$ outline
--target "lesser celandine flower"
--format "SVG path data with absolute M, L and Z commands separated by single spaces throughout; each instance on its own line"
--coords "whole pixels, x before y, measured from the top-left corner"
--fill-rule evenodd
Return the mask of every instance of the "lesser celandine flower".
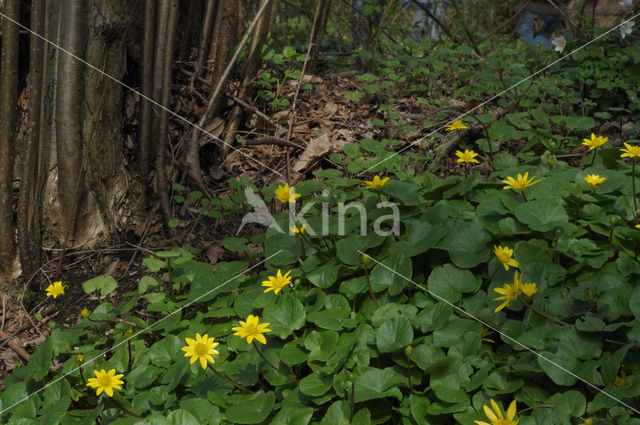
M 297 237 L 302 238 L 305 231 L 306 225 L 307 224 L 303 224 L 300 226 L 294 225 L 294 226 L 290 228 L 291 232 Z
M 492 423 L 488 423 L 484 421 L 473 421 L 479 425 L 517 425 L 520 420 L 515 420 L 516 410 L 516 402 L 514 399 L 509 406 L 507 412 L 506 417 L 503 416 L 501 408 L 498 405 L 492 398 L 490 401 L 493 411 L 486 405 L 483 406 L 484 412 L 487 417 Z
M 295 193 L 295 187 L 291 187 L 287 184 L 283 185 L 279 185 L 274 192 L 277 199 L 284 203 L 295 203 L 297 198 L 301 197 L 301 195 Z
M 519 264 L 516 260 L 512 258 L 513 250 L 508 247 L 496 246 L 494 244 L 494 251 L 493 251 L 496 256 L 498 260 L 503 266 L 505 270 L 508 270 L 510 266 L 518 268 Z
M 528 176 L 528 172 L 525 172 L 524 175 L 518 174 L 516 179 L 510 176 L 505 180 L 501 181 L 507 185 L 503 187 L 504 190 L 511 189 L 524 191 L 528 187 L 533 185 L 540 181 L 540 179 L 533 181 L 536 176 L 532 176 L 529 180 Z
M 625 142 L 624 144 L 625 148 L 622 148 L 621 151 L 623 152 L 620 156 L 623 158 L 628 157 L 633 159 L 634 158 L 640 158 L 640 145 L 631 145 Z
M 627 375 L 624 369 L 623 368 L 620 372 L 620 376 L 616 376 L 616 377 L 613 383 L 614 387 L 621 387 L 625 385 L 626 385 L 627 381 L 626 380 Z
M 460 151 L 456 151 L 455 153 L 458 157 L 457 162 L 462 163 L 478 163 L 480 162 L 474 158 L 478 155 L 478 154 L 472 150 L 468 150 L 466 148 L 464 152 Z
M 75 359 L 76 363 L 81 364 L 84 362 L 84 355 L 80 354 L 78 354 Z
M 262 286 L 266 287 L 268 288 L 263 292 L 266 293 L 273 290 L 276 295 L 286 286 L 290 284 L 292 277 L 290 276 L 291 270 L 282 275 L 280 268 L 277 272 L 276 276 L 269 276 L 267 280 L 262 282 Z
M 585 419 L 583 423 L 580 425 L 593 425 L 594 417 L 590 417 L 586 419 Z
M 53 296 L 54 300 L 58 296 L 64 294 L 64 290 L 65 286 L 62 282 L 63 281 L 58 281 L 51 284 L 46 288 L 46 295 L 49 296 Z
M 81 310 L 81 312 L 80 313 L 83 318 L 87 318 L 90 314 L 89 310 L 85 307 Z
M 520 293 L 520 289 L 516 282 L 512 285 L 508 284 L 504 284 L 502 288 L 494 288 L 494 291 L 502 295 L 493 299 L 496 300 L 504 300 L 504 302 L 495 309 L 494 314 L 500 311 L 504 308 L 510 305 L 511 302 L 517 300 Z
M 382 179 L 380 179 L 380 177 L 376 175 L 371 181 L 364 181 L 363 184 L 367 186 L 365 187 L 370 190 L 376 191 L 381 189 L 385 186 L 386 186 L 390 178 L 386 177 Z
M 112 369 L 107 372 L 103 369 L 99 371 L 94 370 L 95 378 L 89 378 L 86 385 L 96 389 L 96 392 L 98 396 L 104 391 L 109 397 L 113 397 L 113 389 L 122 390 L 121 384 L 124 382 L 119 379 L 123 377 L 123 374 L 116 374 L 116 370 Z
M 266 328 L 271 324 L 267 322 L 259 324 L 259 317 L 257 316 L 249 315 L 246 321 L 239 321 L 240 327 L 235 327 L 231 330 L 235 331 L 234 335 L 242 338 L 246 338 L 248 343 L 251 344 L 254 339 L 255 339 L 263 344 L 266 344 L 266 338 L 262 334 L 267 332 L 271 332 L 271 329 Z
M 485 341 L 490 343 L 494 343 L 496 342 L 489 338 L 486 338 L 493 333 L 494 332 L 492 332 L 485 328 L 483 328 L 480 335 L 481 337 L 481 341 Z
M 602 146 L 603 145 L 608 141 L 608 137 L 598 136 L 597 136 L 593 133 L 591 133 L 591 137 L 588 139 L 583 139 L 583 141 L 582 145 L 586 146 L 591 150 L 595 149 Z
M 189 338 L 185 338 L 187 346 L 181 348 L 185 353 L 184 357 L 191 357 L 190 364 L 194 364 L 198 359 L 203 370 L 207 368 L 207 362 L 215 363 L 212 355 L 217 355 L 220 353 L 214 349 L 220 344 L 214 341 L 213 337 L 209 338 L 207 334 L 201 335 L 196 332 L 196 339 Z
M 525 284 L 521 284 L 521 290 L 523 294 L 527 297 L 530 297 L 538 291 L 537 287 L 535 283 L 523 283 Z
M 601 177 L 598 175 L 597 175 L 592 174 L 588 175 L 584 178 L 585 182 L 589 184 L 593 190 L 595 190 L 599 188 L 606 179 L 605 177 Z
M 462 129 L 468 129 L 469 127 L 463 124 L 461 120 L 454 120 L 453 123 L 446 125 L 445 128 L 446 131 L 452 131 Z

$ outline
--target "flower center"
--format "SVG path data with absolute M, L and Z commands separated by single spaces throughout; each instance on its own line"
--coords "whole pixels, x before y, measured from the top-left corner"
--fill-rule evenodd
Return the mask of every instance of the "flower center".
M 109 387 L 112 385 L 112 381 L 110 376 L 108 375 L 102 375 L 104 376 L 100 377 L 99 381 L 102 387 Z
M 207 355 L 209 350 L 207 345 L 203 343 L 197 343 L 194 347 L 194 354 L 197 356 L 203 356 Z
M 249 335 L 255 335 L 259 333 L 258 330 L 258 325 L 253 323 L 247 323 L 246 327 L 245 325 L 245 330 L 248 334 Z

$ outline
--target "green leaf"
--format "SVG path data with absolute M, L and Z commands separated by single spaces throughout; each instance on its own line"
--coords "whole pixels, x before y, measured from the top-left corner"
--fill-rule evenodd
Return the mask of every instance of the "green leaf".
M 53 357 L 53 346 L 51 338 L 46 338 L 44 342 L 40 344 L 36 351 L 30 356 L 28 366 L 31 372 L 31 378 L 37 381 L 41 381 L 49 372 Z
M 143 260 L 143 264 L 149 271 L 153 273 L 157 273 L 161 270 L 167 267 L 166 262 L 154 256 L 149 256 L 151 257 L 148 257 Z
M 244 238 L 229 237 L 223 240 L 223 246 L 227 249 L 231 251 L 239 252 L 243 252 L 247 249 L 246 244 L 248 240 Z
M 186 410 L 180 409 L 171 412 L 167 417 L 169 424 L 174 425 L 200 425 L 200 422 L 191 413 Z
M 320 332 L 316 331 L 311 331 L 304 341 L 305 348 L 310 351 L 308 358 L 308 361 L 326 361 L 331 355 L 335 351 L 338 340 L 338 333 L 333 331 L 324 331 Z
M 332 377 L 323 373 L 319 372 L 315 372 L 300 380 L 299 386 L 300 392 L 306 395 L 317 397 L 323 395 L 331 388 L 332 384 Z
M 319 267 L 315 268 L 309 273 L 306 276 L 307 279 L 316 286 L 323 289 L 329 288 L 337 280 L 340 266 L 332 265 L 326 265 Z
M 392 250 L 391 255 L 383 260 L 380 264 L 376 264 L 370 272 L 370 280 L 372 289 L 375 293 L 388 289 L 390 295 L 398 295 L 409 284 L 412 276 L 412 265 L 411 261 L 399 252 Z
M 355 384 L 355 403 L 382 398 L 393 397 L 400 401 L 403 395 L 398 387 L 401 384 L 406 385 L 406 378 L 398 375 L 390 368 L 385 369 L 371 369 L 356 377 Z
M 475 219 L 471 221 L 458 221 L 449 232 L 449 233 L 437 246 L 437 247 L 448 251 L 452 261 L 457 266 L 461 268 L 471 268 L 487 261 L 490 257 L 490 252 L 487 248 L 487 244 L 491 239 L 490 235 L 484 230 L 479 220 Z
M 283 339 L 288 338 L 294 331 L 303 327 L 306 320 L 306 315 L 304 307 L 300 301 L 292 295 L 286 294 L 279 294 L 277 302 L 266 307 L 263 312 L 263 320 L 270 323 L 269 327 L 275 335 Z
M 403 317 L 398 317 L 384 323 L 376 330 L 376 344 L 381 353 L 387 353 L 399 350 L 404 350 L 413 340 L 413 330 L 409 321 Z
M 105 296 L 111 293 L 116 289 L 118 285 L 116 280 L 111 276 L 98 276 L 83 283 L 82 286 L 85 293 L 90 294 L 94 292 L 99 290 L 101 296 Z
M 153 277 L 147 276 L 143 276 L 140 280 L 138 284 L 138 294 L 142 294 L 146 293 L 147 289 L 151 287 L 159 287 L 159 282 L 155 279 Z
M 557 393 L 546 402 L 553 405 L 554 405 L 554 410 L 558 412 L 567 414 L 576 417 L 580 417 L 585 413 L 586 407 L 586 397 L 581 393 L 575 390 L 571 390 L 563 393 Z
M 270 425 L 307 425 L 311 420 L 315 409 L 311 407 L 283 407 L 274 418 L 270 421 Z
M 567 224 L 569 219 L 565 210 L 557 199 L 545 199 L 543 200 L 535 200 L 520 204 L 516 207 L 514 213 L 517 219 L 528 225 L 534 230 L 542 232 L 546 232 L 552 230 L 557 227 L 563 227 Z
M 435 268 L 431 273 L 428 279 L 427 286 L 429 290 L 448 302 L 453 303 L 460 301 L 462 293 L 472 293 L 479 289 L 480 285 L 480 281 L 468 270 L 462 270 L 449 263 Z
M 175 228 L 179 225 L 180 221 L 180 219 L 176 217 L 172 217 L 168 222 L 168 227 L 171 228 Z
M 39 413 L 41 417 L 38 424 L 47 425 L 55 425 L 60 424 L 67 414 L 71 401 L 69 395 L 65 395 L 58 400 L 53 404 L 49 406 L 42 409 Z
M 236 424 L 255 424 L 263 422 L 272 411 L 275 401 L 275 394 L 272 392 L 264 393 L 262 390 L 252 395 L 238 395 L 230 397 L 232 400 L 232 405 L 227 408 L 225 412 L 226 418 L 229 421 Z
M 587 131 L 593 129 L 596 125 L 594 118 L 589 117 L 567 116 L 565 118 L 565 122 L 568 129 L 572 131 Z
M 409 205 L 417 205 L 421 202 L 420 187 L 412 183 L 404 182 L 396 180 L 391 180 L 383 189 L 385 193 L 399 200 L 404 204 Z M 386 213 L 391 214 L 391 212 L 387 209 Z

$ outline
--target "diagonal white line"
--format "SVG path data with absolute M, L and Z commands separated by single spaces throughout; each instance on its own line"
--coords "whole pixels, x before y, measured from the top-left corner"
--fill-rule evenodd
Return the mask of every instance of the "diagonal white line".
M 359 176 L 367 172 L 373 168 L 396 156 L 410 148 L 414 145 L 423 141 L 430 136 L 438 132 L 448 125 L 461 118 L 466 116 L 471 113 L 498 98 L 527 81 L 577 52 L 625 24 L 640 16 L 640 12 L 632 17 L 591 40 L 548 65 L 535 72 L 529 76 L 483 102 L 464 113 L 449 121 L 428 134 L 418 139 L 386 158 L 376 163 L 358 174 Z
M 131 339 L 136 337 L 181 310 L 188 307 L 202 298 L 217 290 L 233 280 L 257 267 L 282 252 L 282 249 L 273 254 L 219 285 L 172 312 L 143 329 L 139 331 L 130 337 L 111 347 L 100 354 L 83 363 L 79 366 L 45 385 L 38 390 L 33 392 L 22 399 L 9 406 L 0 411 L 0 416 L 5 412 L 19 404 L 27 400 L 32 396 L 36 394 L 78 370 L 100 358 L 105 354 L 122 345 Z
M 594 385 L 567 369 L 535 351 L 494 327 L 485 322 L 481 319 L 474 316 L 440 296 L 427 289 L 421 285 L 416 283 L 409 278 L 392 269 L 365 253 L 359 250 L 356 251 L 367 256 L 376 263 L 409 282 L 415 286 L 441 301 L 447 304 L 456 310 L 464 314 L 470 318 L 480 323 L 484 326 L 490 329 L 542 359 L 550 363 L 570 375 L 621 404 L 639 415 L 640 411 L 630 406 L 619 399 Z
M 13 23 L 49 44 L 72 57 L 92 69 L 132 92 L 162 109 L 189 126 L 191 126 L 219 142 L 227 146 L 256 163 L 261 165 L 277 175 L 282 176 L 282 174 L 271 168 L 263 163 L 224 141 L 201 127 L 169 109 L 126 84 L 81 58 L 57 44 L 16 21 L 4 14 L 0 12 L 1 17 L 8 20 Z

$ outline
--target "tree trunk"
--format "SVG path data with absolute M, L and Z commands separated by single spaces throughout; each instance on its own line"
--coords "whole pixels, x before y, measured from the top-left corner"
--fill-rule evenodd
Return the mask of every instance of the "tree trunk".
M 320 9 L 317 22 L 313 33 L 311 37 L 312 43 L 309 60 L 309 72 L 314 72 L 318 59 L 328 20 L 331 8 L 331 0 L 318 0 L 317 7 Z
M 155 6 L 157 0 L 144 0 L 144 26 L 143 33 L 142 62 L 141 87 L 143 95 L 149 98 L 153 98 L 153 81 L 154 49 L 154 42 L 156 15 Z M 140 134 L 138 157 L 138 162 L 140 173 L 142 178 L 146 178 L 150 170 L 151 154 L 151 143 L 152 103 L 145 99 L 140 99 L 141 105 Z
M 0 67 L 1 71 L 0 82 L 0 281 L 14 278 L 18 268 L 15 253 L 15 235 L 12 203 L 13 189 L 13 173 L 16 129 L 18 76 L 18 26 L 7 19 L 3 18 Z M 18 21 L 20 0 L 4 0 L 4 13 L 11 19 Z
M 169 187 L 166 172 L 168 143 L 169 135 L 169 117 L 166 109 L 162 109 L 160 113 L 159 140 L 156 155 L 156 175 L 157 191 L 160 199 L 160 203 L 167 223 L 172 215 L 170 210 L 169 191 Z M 167 109 L 171 109 L 171 98 L 173 59 L 175 44 L 176 26 L 178 11 L 178 5 L 177 0 L 170 0 L 167 23 L 166 40 L 166 52 L 164 56 L 163 73 L 161 97 L 161 104 Z
M 103 237 L 108 237 L 112 232 L 124 230 L 124 224 L 130 215 L 129 208 L 123 208 L 133 202 L 129 192 L 137 190 L 137 181 L 127 179 L 122 165 L 123 119 L 123 96 L 122 87 L 110 79 L 95 71 L 87 71 L 84 83 L 83 138 L 88 155 L 85 168 L 87 184 L 97 203 L 101 221 L 105 224 Z M 86 58 L 89 63 L 102 65 L 107 73 L 119 81 L 123 78 L 125 70 L 125 59 L 124 36 L 127 29 L 127 0 L 89 0 L 89 33 Z
M 85 67 L 81 62 L 67 54 L 61 53 L 58 60 L 58 78 L 56 92 L 56 116 L 55 120 L 58 180 L 58 195 L 61 207 L 64 241 L 73 244 L 77 242 L 81 244 L 92 236 L 84 232 L 77 233 L 76 230 L 85 230 L 97 215 L 95 201 L 88 191 L 84 179 L 82 108 L 83 87 Z M 86 3 L 73 0 L 63 0 L 61 13 L 66 23 L 61 28 L 61 44 L 73 54 L 80 57 L 84 56 L 86 37 L 85 28 L 87 20 Z M 95 223 L 97 226 L 95 230 L 100 230 L 104 223 Z M 76 217 L 76 211 L 81 213 Z
M 32 34 L 30 42 L 29 83 L 29 100 L 27 142 L 24 150 L 22 172 L 18 203 L 18 233 L 20 237 L 18 241 L 21 267 L 27 277 L 31 276 L 36 269 L 40 262 L 40 243 L 41 239 L 40 216 L 40 200 L 36 201 L 38 174 L 38 164 L 40 145 L 40 120 L 42 97 L 44 50 L 43 40 Z M 31 28 L 38 34 L 44 34 L 45 28 L 45 0 L 33 0 L 31 10 Z

